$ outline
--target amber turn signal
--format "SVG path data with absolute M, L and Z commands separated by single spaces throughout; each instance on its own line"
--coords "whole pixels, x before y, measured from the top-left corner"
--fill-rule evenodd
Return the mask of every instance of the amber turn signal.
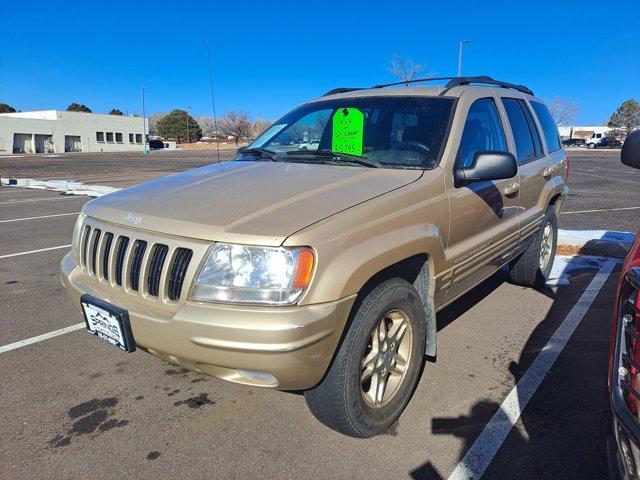
M 314 263 L 314 253 L 309 249 L 304 249 L 299 252 L 298 260 L 292 286 L 295 288 L 303 288 L 309 285 L 313 273 Z

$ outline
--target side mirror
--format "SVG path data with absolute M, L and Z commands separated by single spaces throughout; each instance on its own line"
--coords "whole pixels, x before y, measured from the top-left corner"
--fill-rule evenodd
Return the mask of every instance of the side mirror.
M 246 147 L 241 147 L 237 148 L 236 154 L 238 155 L 242 153 L 247 147 L 245 146 Z
M 622 163 L 630 167 L 640 169 L 640 130 L 637 130 L 627 135 L 621 150 L 621 159 Z
M 478 151 L 475 155 L 471 167 L 457 168 L 454 172 L 454 183 L 457 188 L 471 183 L 506 179 L 515 177 L 517 174 L 517 163 L 513 154 L 506 152 Z

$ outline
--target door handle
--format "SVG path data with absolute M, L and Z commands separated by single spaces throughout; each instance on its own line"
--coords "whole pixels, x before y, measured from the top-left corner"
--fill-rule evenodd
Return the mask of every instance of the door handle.
M 518 193 L 520 189 L 520 184 L 518 183 L 512 183 L 512 184 L 506 187 L 505 186 L 504 193 L 506 196 L 512 196 Z

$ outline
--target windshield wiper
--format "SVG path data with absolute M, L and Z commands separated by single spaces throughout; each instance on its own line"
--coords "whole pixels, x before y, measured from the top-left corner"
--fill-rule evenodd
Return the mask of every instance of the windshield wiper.
M 268 159 L 270 161 L 276 162 L 281 161 L 277 157 L 277 153 L 270 150 L 259 148 L 245 148 L 238 153 L 242 154 L 246 154 L 251 156 L 255 156 Z
M 315 156 L 325 158 L 329 158 L 346 161 L 359 164 L 371 168 L 379 168 L 382 166 L 377 162 L 370 160 L 363 156 L 353 155 L 342 153 L 324 149 L 318 150 L 309 150 L 291 151 L 287 152 L 287 155 L 292 156 Z

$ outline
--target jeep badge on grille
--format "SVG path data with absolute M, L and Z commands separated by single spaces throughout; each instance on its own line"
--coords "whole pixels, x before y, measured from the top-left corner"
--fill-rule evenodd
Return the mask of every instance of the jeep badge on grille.
M 123 217 L 123 220 L 132 224 L 137 225 L 141 223 L 143 219 L 141 216 L 137 215 L 132 212 L 129 212 L 128 214 Z

